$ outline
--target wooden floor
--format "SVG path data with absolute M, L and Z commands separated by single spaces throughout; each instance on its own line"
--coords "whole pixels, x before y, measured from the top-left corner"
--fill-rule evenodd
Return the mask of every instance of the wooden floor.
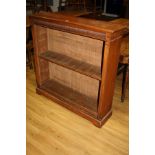
M 113 114 L 106 124 L 101 128 L 96 127 L 90 122 L 86 120 L 46 98 L 42 96 L 36 94 L 35 90 L 36 86 L 35 77 L 34 71 L 27 69 L 27 85 L 26 89 L 27 97 L 27 110 L 26 108 L 27 115 L 26 119 L 27 131 L 26 142 L 27 146 L 27 155 L 128 155 L 128 89 L 127 92 L 127 96 L 123 104 L 120 102 L 121 86 L 121 76 L 117 78 L 116 82 L 115 93 L 113 103 Z

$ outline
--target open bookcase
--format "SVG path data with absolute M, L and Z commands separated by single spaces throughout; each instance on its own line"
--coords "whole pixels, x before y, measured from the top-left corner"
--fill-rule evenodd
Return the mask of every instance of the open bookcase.
M 101 127 L 107 119 L 111 116 L 112 112 L 111 110 L 115 79 L 119 55 L 121 39 L 124 32 L 124 27 L 122 26 L 105 22 L 95 22 L 91 20 L 83 19 L 75 17 L 64 16 L 56 13 L 42 13 L 31 16 L 31 20 L 33 33 L 33 40 L 35 52 L 36 79 L 37 81 L 37 93 L 44 95 L 56 102 L 94 123 L 96 126 Z

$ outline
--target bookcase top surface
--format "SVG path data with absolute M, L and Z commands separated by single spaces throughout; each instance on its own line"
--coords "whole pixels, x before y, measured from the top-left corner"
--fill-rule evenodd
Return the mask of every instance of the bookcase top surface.
M 51 13 L 45 12 L 41 12 L 36 14 L 35 14 L 31 16 L 31 22 L 32 24 L 35 23 L 36 19 L 38 21 L 50 22 L 60 24 L 66 26 L 75 27 L 81 29 L 90 30 L 95 32 L 112 33 L 125 30 L 126 29 L 128 29 L 128 20 L 126 19 L 122 19 L 110 21 L 99 21 L 91 19 L 87 19 L 80 17 L 76 17 L 68 15 L 64 15 L 59 13 Z

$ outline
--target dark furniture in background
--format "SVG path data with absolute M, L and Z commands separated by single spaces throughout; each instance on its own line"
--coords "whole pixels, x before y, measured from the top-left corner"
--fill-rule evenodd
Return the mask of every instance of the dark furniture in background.
M 124 36 L 122 42 L 120 52 L 120 56 L 118 70 L 117 76 L 118 75 L 122 73 L 123 73 L 122 86 L 122 88 L 121 101 L 124 102 L 126 91 L 127 84 L 129 81 L 129 35 L 125 35 L 127 36 Z
M 30 69 L 32 69 L 34 65 L 34 58 L 33 60 L 34 56 L 34 52 L 33 47 L 32 37 L 31 26 L 29 18 L 29 16 L 26 16 L 26 65 L 30 67 Z
M 106 12 L 111 14 L 115 14 L 119 16 L 119 18 L 129 18 L 129 0 L 107 0 Z M 104 0 L 103 0 L 102 5 L 102 11 L 105 9 L 103 9 L 104 7 Z
M 129 23 L 124 21 L 128 21 L 128 20 L 121 18 L 123 19 L 117 19 L 110 22 L 114 23 L 118 23 L 125 26 L 126 24 L 126 33 L 124 33 L 122 40 L 120 51 L 119 63 L 118 67 L 117 74 L 118 75 L 122 73 L 123 73 L 122 88 L 121 101 L 124 102 L 126 89 L 127 85 L 127 84 L 129 81 Z
M 103 17 L 102 13 L 104 13 L 104 0 L 65 0 L 67 1 L 60 0 L 59 3 L 59 11 L 80 10 L 87 10 L 88 12 L 92 12 L 92 14 L 95 14 L 90 16 L 96 16 L 96 19 L 100 19 L 99 20 Z M 129 18 L 129 1 L 127 0 L 107 0 L 106 9 L 106 13 L 114 14 L 118 15 L 119 18 Z M 104 19 L 109 18 L 105 16 Z M 99 15 L 101 16 L 98 16 Z
M 47 11 L 52 12 L 51 8 L 50 7 L 52 4 L 53 6 L 53 0 L 37 0 L 37 4 L 40 4 L 42 6 L 38 7 L 38 8 L 37 12 L 42 11 L 46 11 L 49 12 Z
M 27 10 L 32 10 L 33 13 L 41 11 L 48 11 L 52 12 L 51 8 L 50 7 L 52 4 L 53 6 L 53 0 L 26 0 L 26 10 L 29 11 Z
M 115 79 L 117 71 L 117 67 L 119 59 L 119 55 L 122 38 L 124 34 L 127 30 L 126 25 L 127 21 L 121 20 L 123 24 L 101 21 L 97 21 L 74 17 L 64 15 L 57 13 L 39 13 L 41 14 L 36 14 L 31 17 L 31 21 L 33 30 L 33 40 L 35 52 L 36 79 L 37 83 L 37 93 L 47 97 L 85 118 L 92 122 L 98 127 L 101 127 L 112 114 L 112 103 L 114 91 Z
M 59 2 L 59 6 L 58 10 L 60 11 L 69 10 L 86 10 L 90 12 L 97 13 L 102 13 L 104 9 L 104 0 L 65 0 L 67 1 L 60 0 Z M 117 14 L 119 17 L 124 18 L 129 18 L 129 0 L 107 0 L 107 13 Z M 32 10 L 34 14 L 34 12 L 45 11 L 52 11 L 50 7 L 52 4 L 53 6 L 53 0 L 26 0 L 26 10 Z
M 32 10 L 34 12 L 35 9 L 37 4 L 36 0 L 26 0 L 26 10 L 29 11 L 27 10 Z
M 86 10 L 86 0 L 64 0 L 66 1 L 62 0 L 59 0 L 59 6 L 58 10 L 60 11 L 67 10 L 82 10 L 82 9 Z

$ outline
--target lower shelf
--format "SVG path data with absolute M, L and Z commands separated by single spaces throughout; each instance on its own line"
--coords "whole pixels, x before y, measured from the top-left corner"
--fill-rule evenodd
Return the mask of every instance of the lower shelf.
M 59 104 L 76 113 L 86 119 L 90 121 L 96 126 L 100 128 L 101 128 L 104 123 L 105 123 L 112 114 L 112 110 L 110 108 L 109 112 L 107 112 L 105 116 L 101 118 L 98 118 L 97 111 L 97 102 L 93 99 L 89 98 L 86 96 L 74 91 L 71 89 L 60 84 L 59 83 L 52 80 L 47 80 L 42 86 L 37 88 L 36 90 L 38 94 L 41 94 L 51 99 L 55 102 Z
M 68 104 L 65 106 L 69 106 L 74 108 L 85 112 L 95 117 L 97 117 L 97 100 L 94 99 L 80 93 L 55 81 L 53 80 L 48 80 L 41 85 L 40 89 L 41 89 L 47 92 L 53 96 Z

